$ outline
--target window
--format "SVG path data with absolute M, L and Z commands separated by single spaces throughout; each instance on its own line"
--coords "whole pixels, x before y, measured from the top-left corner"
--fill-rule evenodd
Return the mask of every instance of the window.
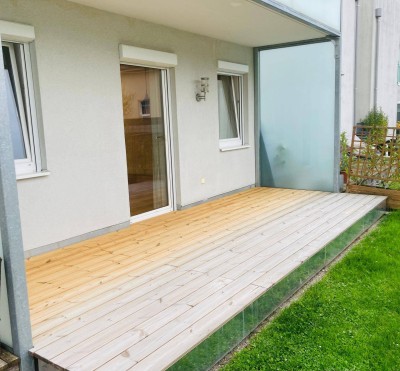
M 218 93 L 219 115 L 219 138 L 220 148 L 238 147 L 243 145 L 243 79 L 241 75 L 218 74 Z
M 400 85 L 400 61 L 398 62 L 397 71 L 397 84 Z
M 29 45 L 25 43 L 2 42 L 3 61 L 4 65 L 6 94 L 8 107 L 14 156 L 17 175 L 31 174 L 40 171 L 40 161 L 35 102 L 33 87 L 33 83 L 30 59 Z
M 400 102 L 398 102 L 397 105 L 397 122 L 400 122 Z

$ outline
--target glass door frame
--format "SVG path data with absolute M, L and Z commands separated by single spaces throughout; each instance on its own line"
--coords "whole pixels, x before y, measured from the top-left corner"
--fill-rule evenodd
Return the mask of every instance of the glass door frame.
M 170 72 L 168 68 L 162 68 L 160 67 L 125 63 L 121 65 L 130 65 L 139 67 L 143 67 L 156 70 L 160 70 L 161 74 L 161 87 L 163 111 L 165 138 L 165 147 L 167 178 L 167 183 L 168 205 L 163 207 L 130 217 L 130 222 L 131 224 L 170 212 L 176 210 L 176 195 L 174 161 L 173 142 L 172 129 L 171 125 L 172 121 L 171 110 L 170 77 Z M 128 202 L 129 204 L 129 197 Z

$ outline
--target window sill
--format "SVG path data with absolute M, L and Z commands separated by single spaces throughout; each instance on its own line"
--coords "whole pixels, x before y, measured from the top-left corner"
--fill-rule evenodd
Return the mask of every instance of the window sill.
M 220 151 L 223 152 L 238 150 L 243 149 L 250 148 L 250 145 L 243 145 L 239 146 L 235 146 L 223 148 L 220 148 Z
M 18 180 L 22 180 L 26 179 L 42 177 L 49 176 L 50 174 L 50 172 L 48 171 L 40 171 L 42 172 L 38 172 L 29 174 L 25 174 L 17 175 L 16 178 Z

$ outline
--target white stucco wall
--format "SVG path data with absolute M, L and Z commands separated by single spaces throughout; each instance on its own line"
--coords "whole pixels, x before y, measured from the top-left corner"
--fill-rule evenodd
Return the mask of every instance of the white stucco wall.
M 364 118 L 367 113 L 373 106 L 373 92 L 374 76 L 373 72 L 375 52 L 375 38 L 374 36 L 376 27 L 374 13 L 374 0 L 369 1 L 361 1 L 359 7 L 359 28 L 358 37 L 357 64 L 356 109 L 356 121 L 358 122 Z
M 9 21 L 29 24 L 35 26 L 37 63 L 43 120 L 47 166 L 51 174 L 47 177 L 18 181 L 22 225 L 25 249 L 31 249 L 125 222 L 129 220 L 129 209 L 118 50 L 119 43 L 174 53 L 178 55 L 178 65 L 172 75 L 172 89 L 176 102 L 173 106 L 173 119 L 178 204 L 186 205 L 253 184 L 255 180 L 253 93 L 253 54 L 252 49 L 85 7 L 61 0 L 3 0 L 0 4 L 0 18 Z M 247 138 L 252 148 L 222 153 L 218 145 L 217 64 L 218 59 L 250 65 L 247 94 Z M 205 102 L 195 102 L 196 82 L 202 76 L 210 76 L 210 91 Z M 205 184 L 201 184 L 201 178 L 205 178 Z
M 356 111 L 357 121 L 362 120 L 374 104 L 375 53 L 376 37 L 376 27 L 375 8 L 382 8 L 380 45 L 379 56 L 379 62 L 377 104 L 389 116 L 390 126 L 396 123 L 396 115 L 397 93 L 398 89 L 397 82 L 397 65 L 399 57 L 400 25 L 398 21 L 400 18 L 400 2 L 397 0 L 372 0 L 370 1 L 360 1 L 360 24 L 357 73 L 357 96 Z
M 382 35 L 380 45 L 378 84 L 378 104 L 389 116 L 390 125 L 396 125 L 397 107 L 397 93 L 398 89 L 397 80 L 397 68 L 399 56 L 400 34 L 400 1 L 396 0 L 376 0 L 376 7 L 383 8 L 382 25 Z

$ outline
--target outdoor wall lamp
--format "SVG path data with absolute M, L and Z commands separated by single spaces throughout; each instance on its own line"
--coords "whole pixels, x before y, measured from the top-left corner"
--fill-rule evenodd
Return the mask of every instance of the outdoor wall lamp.
M 206 100 L 206 93 L 210 92 L 209 91 L 209 78 L 207 77 L 201 77 L 200 89 L 200 93 L 197 93 L 196 95 L 196 99 L 199 103 L 202 100 Z

